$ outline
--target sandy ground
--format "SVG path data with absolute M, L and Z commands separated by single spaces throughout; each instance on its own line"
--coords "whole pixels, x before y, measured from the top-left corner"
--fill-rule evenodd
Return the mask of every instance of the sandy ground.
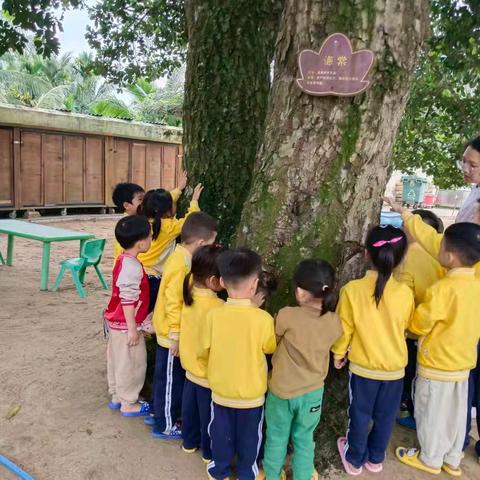
M 205 470 L 199 456 L 182 454 L 179 442 L 167 442 L 152 439 L 141 419 L 125 419 L 107 408 L 105 348 L 102 332 L 101 312 L 107 302 L 109 293 L 102 290 L 94 274 L 87 275 L 87 298 L 82 300 L 77 295 L 70 277 L 64 280 L 59 292 L 39 292 L 41 243 L 17 239 L 15 245 L 14 264 L 12 268 L 0 266 L 0 289 L 1 295 L 0 330 L 0 453 L 10 458 L 39 480 L 165 480 L 206 479 Z M 112 234 L 115 220 L 98 219 L 61 221 L 57 219 L 50 225 L 90 232 L 108 240 L 102 268 L 108 283 L 112 261 Z M 399 464 L 390 451 L 385 471 L 377 479 L 414 480 L 428 478 Z M 52 287 L 60 260 L 78 255 L 78 242 L 69 242 L 52 246 L 50 281 Z M 464 463 L 464 479 L 480 479 L 480 469 L 470 448 Z M 408 432 L 398 429 L 391 446 L 415 441 Z M 0 467 L 0 480 L 8 480 L 15 478 Z M 0 235 L 0 251 L 6 254 L 6 238 Z M 18 413 L 8 420 L 8 413 L 20 406 Z M 331 479 L 346 478 L 341 474 L 332 472 Z

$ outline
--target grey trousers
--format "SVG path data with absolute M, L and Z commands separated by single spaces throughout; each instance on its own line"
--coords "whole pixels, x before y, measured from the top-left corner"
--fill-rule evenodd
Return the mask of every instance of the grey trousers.
M 460 465 L 462 458 L 462 452 L 465 439 L 468 404 L 468 380 L 461 382 L 447 382 L 431 380 L 418 376 L 416 381 L 414 398 L 415 410 L 415 416 L 417 427 L 417 434 L 421 449 L 420 460 L 432 468 L 440 468 L 444 462 L 455 468 Z

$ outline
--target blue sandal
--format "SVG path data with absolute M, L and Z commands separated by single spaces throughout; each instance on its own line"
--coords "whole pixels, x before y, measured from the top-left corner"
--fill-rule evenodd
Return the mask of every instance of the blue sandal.
M 150 411 L 150 407 L 148 402 L 143 401 L 139 402 L 139 403 L 141 407 L 139 411 L 133 412 L 121 412 L 121 415 L 125 417 L 140 417 L 149 415 Z
M 112 401 L 109 401 L 108 404 L 108 408 L 112 410 L 117 410 L 121 408 L 121 404 L 120 402 L 116 403 Z

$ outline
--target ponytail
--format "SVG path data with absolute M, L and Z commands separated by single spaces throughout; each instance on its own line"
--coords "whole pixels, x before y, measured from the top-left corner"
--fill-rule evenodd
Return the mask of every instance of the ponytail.
M 183 284 L 183 297 L 185 305 L 192 306 L 194 302 L 193 294 L 192 293 L 194 284 L 207 288 L 206 283 L 209 278 L 214 277 L 220 277 L 217 262 L 218 256 L 222 250 L 222 247 L 218 245 L 205 245 L 197 250 L 192 257 L 191 271 L 185 278 Z
M 157 211 L 153 220 L 152 229 L 152 239 L 155 240 L 158 238 L 161 228 L 161 219 L 163 214 L 159 211 Z
M 400 229 L 388 225 L 374 227 L 369 233 L 367 237 L 367 250 L 372 264 L 378 274 L 373 296 L 377 307 L 382 299 L 386 286 L 391 277 L 394 270 L 402 261 L 406 253 L 408 244 L 406 234 Z
M 379 251 L 378 258 L 378 268 L 377 266 L 378 275 L 375 287 L 374 294 L 374 298 L 377 306 L 378 306 L 383 296 L 384 291 L 385 287 L 393 272 L 395 260 L 393 251 L 391 247 L 384 247 Z
M 173 205 L 173 200 L 171 194 L 167 191 L 163 189 L 155 189 L 147 192 L 144 197 L 143 203 L 139 209 L 139 213 L 147 217 L 148 219 L 153 221 L 152 226 L 152 239 L 156 240 L 160 234 L 161 228 L 161 220 L 165 217 L 167 213 L 172 211 Z
M 183 284 L 183 297 L 185 305 L 190 306 L 193 304 L 193 298 L 192 291 L 193 283 L 191 280 L 192 274 L 188 273 L 185 278 Z

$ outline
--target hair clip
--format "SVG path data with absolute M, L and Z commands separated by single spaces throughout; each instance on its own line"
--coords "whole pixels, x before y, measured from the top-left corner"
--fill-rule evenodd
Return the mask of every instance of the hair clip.
M 372 246 L 376 248 L 379 248 L 385 245 L 390 244 L 395 244 L 403 240 L 403 237 L 396 237 L 390 240 L 382 240 L 375 242 Z
M 328 285 L 324 285 L 322 288 L 322 291 L 326 291 L 330 288 L 329 287 Z

